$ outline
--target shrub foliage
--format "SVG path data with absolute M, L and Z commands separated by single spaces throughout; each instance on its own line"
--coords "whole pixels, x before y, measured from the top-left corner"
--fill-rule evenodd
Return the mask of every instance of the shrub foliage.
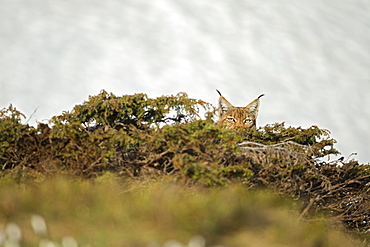
M 3 174 L 12 173 L 19 179 L 30 177 L 34 179 L 61 173 L 85 178 L 96 177 L 108 171 L 124 177 L 142 178 L 146 177 L 171 176 L 180 183 L 207 186 L 226 186 L 232 183 L 244 184 L 248 188 L 268 188 L 283 194 L 302 199 L 302 217 L 323 213 L 331 215 L 333 220 L 344 224 L 349 229 L 367 235 L 370 229 L 370 198 L 369 194 L 370 178 L 369 165 L 361 165 L 357 161 L 340 159 L 329 162 L 323 161 L 328 155 L 339 154 L 334 145 L 336 141 L 330 137 L 330 132 L 314 126 L 307 128 L 286 127 L 284 123 L 277 123 L 254 129 L 227 130 L 219 127 L 212 120 L 214 113 L 213 106 L 200 100 L 190 99 L 184 92 L 174 96 L 164 96 L 153 99 L 144 94 L 126 95 L 119 97 L 103 91 L 96 96 L 89 97 L 88 101 L 74 107 L 71 111 L 52 118 L 48 124 L 40 123 L 36 128 L 22 123 L 25 116 L 11 105 L 6 109 L 0 110 L 0 166 Z M 200 110 L 206 111 L 206 116 L 202 118 L 199 114 Z

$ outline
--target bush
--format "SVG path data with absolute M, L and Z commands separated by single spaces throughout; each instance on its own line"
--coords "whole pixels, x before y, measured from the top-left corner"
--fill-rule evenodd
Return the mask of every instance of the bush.
M 186 185 L 197 184 L 205 187 L 243 184 L 250 188 L 268 188 L 282 194 L 302 199 L 302 217 L 324 212 L 351 229 L 367 234 L 370 228 L 369 213 L 369 184 L 370 172 L 369 165 L 361 165 L 352 160 L 346 162 L 342 159 L 326 162 L 322 159 L 339 152 L 334 148 L 336 141 L 330 137 L 330 132 L 314 126 L 306 129 L 302 128 L 286 127 L 284 123 L 277 123 L 254 129 L 227 130 L 221 128 L 211 120 L 214 114 L 214 107 L 203 101 L 188 98 L 186 94 L 182 93 L 175 96 L 164 96 L 153 99 L 144 94 L 127 95 L 120 97 L 103 91 L 96 96 L 89 97 L 88 101 L 74 107 L 71 111 L 52 118 L 49 124 L 40 124 L 35 128 L 22 123 L 24 115 L 11 106 L 0 111 L 0 164 L 4 174 L 13 174 L 18 182 L 27 178 L 39 180 L 50 175 L 64 173 L 77 177 L 87 178 L 98 177 L 107 172 L 112 172 L 122 177 L 131 177 L 137 179 L 153 177 L 170 177 L 174 180 Z M 203 119 L 199 114 L 201 108 L 207 113 Z

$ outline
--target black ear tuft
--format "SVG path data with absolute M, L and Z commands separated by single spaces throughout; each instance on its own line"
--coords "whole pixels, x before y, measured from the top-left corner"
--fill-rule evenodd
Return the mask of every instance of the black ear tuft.
M 220 96 L 222 96 L 219 90 L 216 89 L 216 90 Z
M 264 94 L 260 94 L 262 95 L 258 96 L 258 99 L 262 97 L 263 95 L 264 97 Z

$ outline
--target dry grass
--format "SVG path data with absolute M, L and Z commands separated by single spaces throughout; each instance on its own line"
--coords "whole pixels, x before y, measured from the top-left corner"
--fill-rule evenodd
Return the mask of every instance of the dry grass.
M 298 203 L 290 199 L 277 197 L 268 192 L 249 192 L 241 186 L 208 189 L 196 187 L 186 187 L 170 181 L 125 181 L 109 173 L 97 179 L 88 181 L 74 181 L 60 177 L 48 179 L 43 182 L 17 185 L 13 183 L 4 182 L 0 190 L 0 232 L 16 224 L 22 232 L 21 246 L 39 246 L 40 242 L 59 244 L 69 241 L 71 245 L 75 242 L 82 246 L 164 246 L 174 241 L 182 246 L 326 246 L 359 246 L 359 242 L 354 241 L 344 234 L 331 228 L 324 218 L 309 222 L 300 221 Z M 200 245 L 188 245 L 189 241 Z M 44 220 L 46 227 L 42 227 Z M 11 237 L 7 235 L 8 242 Z

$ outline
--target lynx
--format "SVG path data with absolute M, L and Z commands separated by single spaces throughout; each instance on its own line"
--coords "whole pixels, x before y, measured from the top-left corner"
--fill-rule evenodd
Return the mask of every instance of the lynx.
M 260 95 L 257 99 L 254 100 L 245 107 L 234 107 L 226 98 L 222 96 L 220 92 L 216 89 L 220 96 L 218 103 L 218 111 L 219 119 L 218 123 L 230 129 L 243 127 L 246 128 L 251 128 L 256 126 L 256 121 L 258 114 L 260 99 L 264 94 Z

